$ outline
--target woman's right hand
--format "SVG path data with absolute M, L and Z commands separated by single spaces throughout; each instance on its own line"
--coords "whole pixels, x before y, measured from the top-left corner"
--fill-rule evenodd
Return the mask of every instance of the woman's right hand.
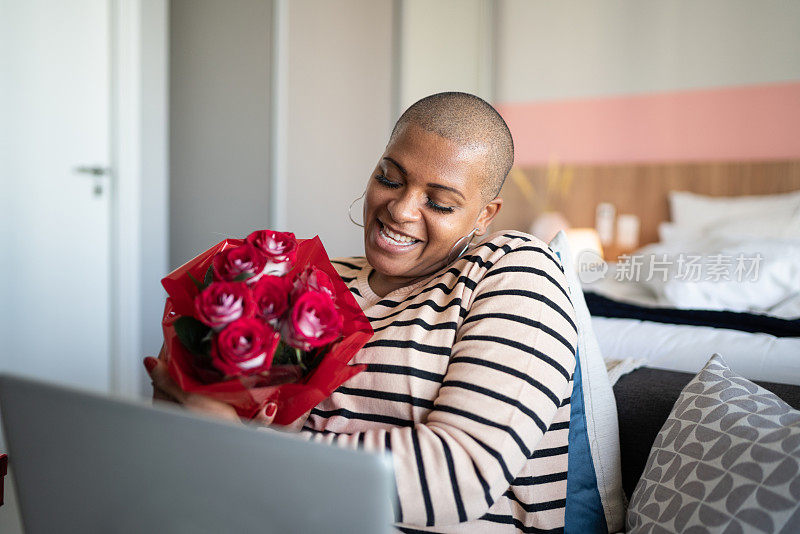
M 158 359 L 151 357 L 146 357 L 143 362 L 153 384 L 153 400 L 171 402 L 184 406 L 188 410 L 213 416 L 232 422 L 254 424 L 268 427 L 273 421 L 277 412 L 277 403 L 267 403 L 252 420 L 243 421 L 232 406 L 207 396 L 194 393 L 188 393 L 182 390 L 169 374 L 165 361 L 165 349 L 163 345 Z

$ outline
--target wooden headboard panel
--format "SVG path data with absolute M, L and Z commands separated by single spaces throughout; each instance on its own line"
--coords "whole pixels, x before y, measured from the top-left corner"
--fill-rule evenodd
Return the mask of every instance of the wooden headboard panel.
M 496 229 L 508 228 L 528 231 L 533 221 L 541 212 L 551 210 L 561 212 L 573 227 L 594 227 L 596 206 L 603 201 L 616 205 L 617 214 L 636 214 L 641 220 L 640 243 L 644 245 L 658 240 L 657 228 L 660 222 L 669 220 L 667 193 L 672 190 L 688 191 L 711 196 L 734 196 L 784 193 L 800 189 L 800 161 L 793 161 L 641 164 L 605 165 L 569 165 L 514 168 L 500 193 L 505 203 L 492 226 Z

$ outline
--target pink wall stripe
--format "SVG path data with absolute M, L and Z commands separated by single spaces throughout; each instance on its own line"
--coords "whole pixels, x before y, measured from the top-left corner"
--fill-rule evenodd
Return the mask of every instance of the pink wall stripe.
M 514 136 L 516 151 L 515 162 L 519 165 L 544 164 L 554 158 L 560 162 L 575 163 L 600 163 L 800 159 L 800 82 L 788 83 L 578 100 L 499 104 L 497 108 L 506 120 Z

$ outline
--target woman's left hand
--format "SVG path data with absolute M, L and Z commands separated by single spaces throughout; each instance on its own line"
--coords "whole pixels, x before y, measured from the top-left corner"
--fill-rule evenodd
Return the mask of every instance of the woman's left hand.
M 194 412 L 207 414 L 225 420 L 242 424 L 242 421 L 233 407 L 225 403 L 218 401 L 207 396 L 183 391 L 171 377 L 163 360 L 147 356 L 144 360 L 144 365 L 153 382 L 153 400 L 158 400 L 175 402 Z M 266 426 L 271 424 L 275 417 L 277 405 L 273 403 L 268 403 L 253 420 L 248 422 Z

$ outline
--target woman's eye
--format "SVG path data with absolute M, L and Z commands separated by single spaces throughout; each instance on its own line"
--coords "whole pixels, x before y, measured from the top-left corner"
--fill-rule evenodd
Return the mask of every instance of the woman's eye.
M 375 176 L 376 181 L 383 186 L 391 189 L 395 189 L 401 187 L 401 183 L 394 182 L 390 180 L 383 174 L 379 174 Z M 428 198 L 426 205 L 432 209 L 438 212 L 443 213 L 452 213 L 455 209 L 452 207 L 448 207 L 440 205 L 433 201 L 432 199 Z
M 384 175 L 380 174 L 378 174 L 375 178 L 379 183 L 389 188 L 395 189 L 396 188 L 400 187 L 401 184 L 388 180 Z
M 455 210 L 454 209 L 453 207 L 447 207 L 436 204 L 433 200 L 429 198 L 427 202 L 427 205 L 436 211 L 443 213 L 451 213 Z

